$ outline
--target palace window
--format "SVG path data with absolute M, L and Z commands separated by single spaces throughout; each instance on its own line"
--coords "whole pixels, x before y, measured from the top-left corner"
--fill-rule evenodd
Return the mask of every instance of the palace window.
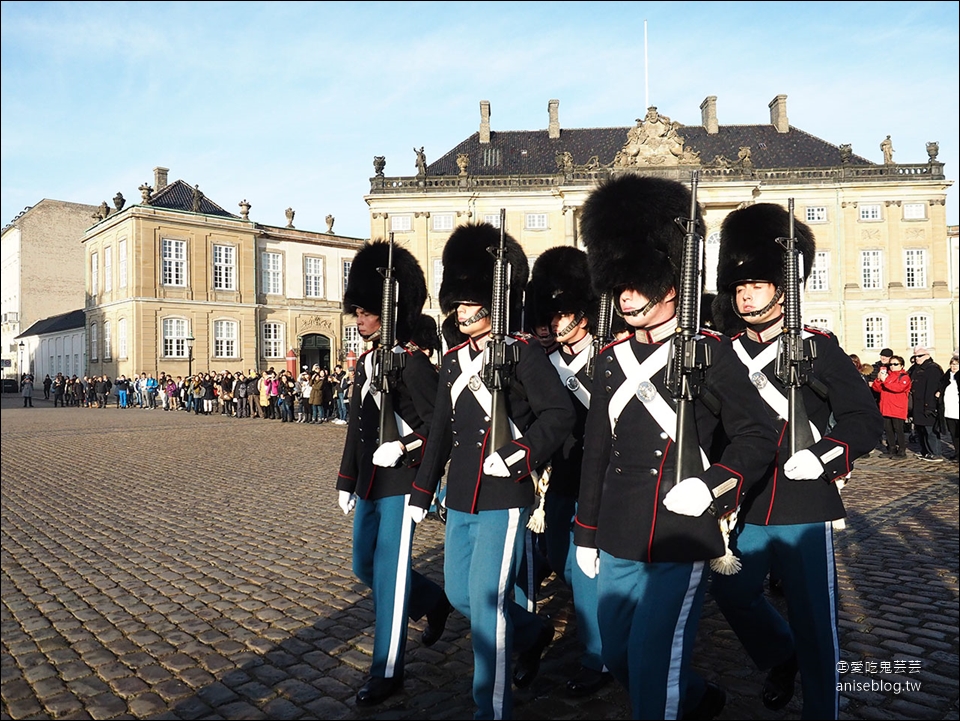
M 880 289 L 882 286 L 882 251 L 878 250 L 866 250 L 860 252 L 861 262 L 861 267 L 862 289 Z
M 262 328 L 263 342 L 263 353 L 265 358 L 283 358 L 283 328 L 282 324 L 274 322 L 268 322 L 263 324 Z
M 91 254 L 91 293 L 95 298 L 99 293 L 99 255 L 96 251 Z
M 903 206 L 903 219 L 908 220 L 921 220 L 926 219 L 926 203 L 905 203 Z
M 412 219 L 410 215 L 390 215 L 391 227 L 391 231 L 396 232 L 410 232 L 412 229 Z
M 817 251 L 815 255 L 806 286 L 809 291 L 825 291 L 829 290 L 829 252 L 825 251 Z
M 432 214 L 432 220 L 433 230 L 444 232 L 453 230 L 454 222 L 454 216 L 450 213 L 443 213 L 441 214 Z
M 113 258 L 112 247 L 108 246 L 104 248 L 104 268 L 103 287 L 105 292 L 112 292 L 112 260 Z
M 925 314 L 916 314 L 908 316 L 907 320 L 908 330 L 908 344 L 911 349 L 917 346 L 928 347 L 932 346 L 932 340 L 930 332 L 930 317 Z
M 863 321 L 864 345 L 865 349 L 878 350 L 887 345 L 887 339 L 886 318 L 882 316 L 866 316 Z
M 214 353 L 216 358 L 238 358 L 237 347 L 238 326 L 237 322 L 228 320 L 218 320 L 213 323 L 214 329 Z
M 99 357 L 98 350 L 98 326 L 93 322 L 90 327 L 90 336 L 89 340 L 90 348 L 90 357 L 91 361 L 97 361 Z
M 118 244 L 118 288 L 127 288 L 127 270 L 128 266 L 127 253 L 127 239 L 121 239 Z
M 213 286 L 215 290 L 226 290 L 231 291 L 236 290 L 236 246 L 214 244 L 213 249 Z
M 904 249 L 905 285 L 908 288 L 926 288 L 926 249 Z
M 315 298 L 322 298 L 324 294 L 324 263 L 322 257 L 311 257 L 309 256 L 304 258 L 304 293 L 306 297 Z
M 818 223 L 827 222 L 827 208 L 824 206 L 812 206 L 806 208 L 805 215 L 805 219 L 807 223 Z
M 262 255 L 262 290 L 264 294 L 269 294 L 278 295 L 282 294 L 283 281 L 282 274 L 282 257 L 281 253 L 265 252 Z
M 868 205 L 859 205 L 859 220 L 864 221 L 878 221 L 882 220 L 881 206 L 878 204 L 872 204 Z
M 162 239 L 162 284 L 166 286 L 178 286 L 182 287 L 186 285 L 186 242 L 181 240 Z
M 128 354 L 127 333 L 127 323 L 126 319 L 122 318 L 118 320 L 117 334 L 118 336 L 118 357 L 121 359 L 126 359 Z
M 103 357 L 105 361 L 112 360 L 112 350 L 111 345 L 112 343 L 110 322 L 105 320 L 103 323 Z
M 527 213 L 525 216 L 525 230 L 544 230 L 548 228 L 547 214 L 543 213 Z
M 485 214 L 483 217 L 483 222 L 487 223 L 498 229 L 500 228 L 500 213 L 494 214 Z
M 163 357 L 168 358 L 187 358 L 187 346 L 186 342 L 187 332 L 187 320 L 178 318 L 165 318 L 162 322 L 162 341 L 163 345 L 162 352 Z

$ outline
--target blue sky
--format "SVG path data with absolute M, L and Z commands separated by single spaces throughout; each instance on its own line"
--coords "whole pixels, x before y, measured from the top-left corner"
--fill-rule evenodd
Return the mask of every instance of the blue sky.
M 121 191 L 129 202 L 139 202 L 138 188 L 158 165 L 170 168 L 170 178 L 187 180 L 234 214 L 244 197 L 252 203 L 251 219 L 283 226 L 285 207 L 296 209 L 296 227 L 324 231 L 326 214 L 336 216 L 335 232 L 364 238 L 370 233 L 366 203 L 374 155 L 386 155 L 386 175 L 414 175 L 414 147 L 423 146 L 430 163 L 479 128 L 479 101 L 490 100 L 492 130 L 546 129 L 548 99 L 559 98 L 561 128 L 630 126 L 645 112 L 644 19 L 648 22 L 649 102 L 676 122 L 699 125 L 701 100 L 715 94 L 720 125 L 769 123 L 769 101 L 786 93 L 790 125 L 835 144 L 852 143 L 855 153 L 881 163 L 880 141 L 891 134 L 897 163 L 926 163 L 925 142 L 938 140 L 948 179 L 958 177 L 958 2 L 657 2 L 165 3 L 2 2 L 0 112 L 2 120 L 2 225 L 43 197 L 98 205 Z M 948 195 L 948 223 L 958 223 L 956 186 Z

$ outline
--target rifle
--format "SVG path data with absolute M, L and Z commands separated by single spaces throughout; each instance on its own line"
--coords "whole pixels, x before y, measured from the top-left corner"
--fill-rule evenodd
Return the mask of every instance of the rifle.
M 796 246 L 794 208 L 794 198 L 788 198 L 788 238 L 778 237 L 775 241 L 784 248 L 783 265 L 784 320 L 782 333 L 780 337 L 776 368 L 776 376 L 787 387 L 788 409 L 788 447 L 790 455 L 812 446 L 815 442 L 801 392 L 802 385 L 807 384 L 822 397 L 826 397 L 826 390 L 822 383 L 812 375 L 812 362 L 816 357 L 816 346 L 812 343 L 806 344 L 802 336 L 801 307 L 801 273 L 802 253 Z
M 602 349 L 612 341 L 612 297 L 610 293 L 605 292 L 600 295 L 597 321 L 597 325 L 592 343 L 587 369 L 588 376 L 592 381 L 595 371 L 597 358 Z
M 490 436 L 488 447 L 490 456 L 512 439 L 506 402 L 506 397 L 515 366 L 518 361 L 518 347 L 505 342 L 508 328 L 510 265 L 506 256 L 505 221 L 505 209 L 500 209 L 500 234 L 499 247 L 487 249 L 495 257 L 491 309 L 491 334 L 484 349 L 482 379 L 492 395 Z
M 398 281 L 393 275 L 393 261 L 394 235 L 391 231 L 389 235 L 389 246 L 387 267 L 377 269 L 383 277 L 383 286 L 381 312 L 380 342 L 374 353 L 373 386 L 380 395 L 379 414 L 379 444 L 400 439 L 393 407 L 392 391 L 397 381 L 397 373 L 405 366 L 405 354 L 393 353 L 396 342 L 396 324 Z
M 701 396 L 708 407 L 717 403 L 702 385 L 703 373 L 710 364 L 709 349 L 705 346 L 698 352 L 697 340 L 703 276 L 703 257 L 702 238 L 698 232 L 697 199 L 699 172 L 694 170 L 691 179 L 691 203 L 689 217 L 676 219 L 677 224 L 684 229 L 682 264 L 677 306 L 678 327 L 675 333 L 666 372 L 666 383 L 677 408 L 676 453 L 674 484 L 686 478 L 699 476 L 704 469 L 694 411 L 694 400 Z

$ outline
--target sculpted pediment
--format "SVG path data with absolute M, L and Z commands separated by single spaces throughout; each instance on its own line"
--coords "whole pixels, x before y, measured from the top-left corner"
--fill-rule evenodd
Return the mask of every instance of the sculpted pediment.
M 612 166 L 617 167 L 696 165 L 700 163 L 699 153 L 684 147 L 684 138 L 677 133 L 681 125 L 672 121 L 666 116 L 659 114 L 656 107 L 651 106 L 643 119 L 637 119 L 637 125 L 628 131 L 626 142 L 617 155 Z

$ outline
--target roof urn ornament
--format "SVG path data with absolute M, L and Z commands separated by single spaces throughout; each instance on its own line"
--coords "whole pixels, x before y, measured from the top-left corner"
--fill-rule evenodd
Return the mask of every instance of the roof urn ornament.
M 248 221 L 251 204 L 244 198 L 239 204 L 241 217 L 244 221 Z
M 335 218 L 331 213 L 325 216 L 325 221 L 327 225 L 327 230 L 325 231 L 329 234 L 333 234 L 333 229 Z
M 148 183 L 144 183 L 138 188 L 141 193 L 142 204 L 149 204 L 150 202 L 153 191 L 153 189 Z
M 373 163 L 374 168 L 376 177 L 380 178 L 384 177 L 384 170 L 386 163 L 385 156 L 374 156 Z
M 114 196 L 113 200 L 115 208 L 118 212 L 123 209 L 125 203 L 125 199 L 119 190 L 118 193 Z
M 294 228 L 293 222 L 295 214 L 295 212 L 292 208 L 288 207 L 285 211 L 285 215 L 288 222 L 286 226 L 288 228 Z

